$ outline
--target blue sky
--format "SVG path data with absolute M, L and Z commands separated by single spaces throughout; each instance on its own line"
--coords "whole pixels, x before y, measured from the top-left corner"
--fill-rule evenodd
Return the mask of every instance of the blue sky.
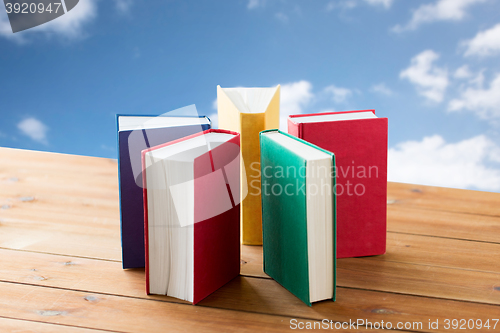
M 262 87 L 282 84 L 281 107 L 283 120 L 288 114 L 375 108 L 378 115 L 389 118 L 389 180 L 500 192 L 500 2 L 493 0 L 427 0 L 417 1 L 395 0 L 231 0 L 225 1 L 82 0 L 72 11 L 54 21 L 20 33 L 12 34 L 4 9 L 0 10 L 0 146 L 116 158 L 115 113 L 158 114 L 194 103 L 200 112 L 216 119 L 214 105 L 217 84 L 223 87 Z

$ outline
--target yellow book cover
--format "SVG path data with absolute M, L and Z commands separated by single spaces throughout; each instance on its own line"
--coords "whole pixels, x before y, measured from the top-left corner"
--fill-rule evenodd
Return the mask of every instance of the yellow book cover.
M 262 219 L 260 173 L 260 156 L 259 133 L 264 130 L 271 129 L 277 129 L 279 125 L 280 85 L 269 88 L 225 88 L 217 87 L 218 120 L 219 128 L 240 132 L 242 162 L 241 175 L 241 198 L 244 198 L 241 204 L 241 239 L 243 244 L 250 245 L 262 245 Z

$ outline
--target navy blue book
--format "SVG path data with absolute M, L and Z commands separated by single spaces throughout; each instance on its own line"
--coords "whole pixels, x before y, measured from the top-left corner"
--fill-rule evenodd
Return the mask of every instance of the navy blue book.
M 118 136 L 118 157 L 121 229 L 122 251 L 122 260 L 123 268 L 140 268 L 145 266 L 144 219 L 141 151 L 149 148 L 193 134 L 210 129 L 211 123 L 209 117 L 199 116 L 173 116 L 129 115 L 120 114 L 116 116 Z

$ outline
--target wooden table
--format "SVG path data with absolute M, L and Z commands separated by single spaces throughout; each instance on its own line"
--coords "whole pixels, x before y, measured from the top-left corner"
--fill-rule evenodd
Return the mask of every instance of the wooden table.
M 490 329 L 481 329 L 488 332 L 500 331 L 500 322 L 493 331 L 494 319 L 500 319 L 500 194 L 393 183 L 388 186 L 388 254 L 373 257 L 338 260 L 338 302 L 324 301 L 308 307 L 262 272 L 262 247 L 242 246 L 241 275 L 203 301 L 196 307 L 172 298 L 145 295 L 144 269 L 122 270 L 121 261 L 116 160 L 0 148 L 0 332 L 75 332 L 106 331 L 134 332 L 195 331 L 285 331 L 327 319 L 338 325 L 359 320 L 396 325 L 403 322 L 407 331 L 457 331 L 446 327 L 445 319 L 479 319 L 484 323 L 489 319 Z M 429 323 L 438 320 L 439 330 L 429 330 Z M 344 324 L 345 331 L 357 330 Z

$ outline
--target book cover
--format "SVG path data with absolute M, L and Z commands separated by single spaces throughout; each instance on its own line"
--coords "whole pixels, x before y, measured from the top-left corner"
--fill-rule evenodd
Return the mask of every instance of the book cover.
M 290 116 L 288 120 L 288 132 L 293 135 L 334 153 L 336 157 L 337 197 L 337 258 L 368 256 L 384 254 L 386 250 L 387 153 L 388 135 L 388 118 L 376 118 L 374 110 L 353 111 L 297 115 Z M 360 119 L 348 119 L 357 117 L 362 113 L 370 118 Z M 329 116 L 342 117 L 337 120 L 327 120 Z M 308 117 L 305 122 L 300 121 Z
M 279 128 L 280 86 L 270 88 L 225 88 L 217 87 L 217 95 L 219 128 L 235 131 L 241 133 L 241 150 L 243 159 L 242 172 L 242 192 L 241 196 L 243 200 L 241 204 L 242 228 L 242 243 L 249 245 L 262 245 L 262 231 L 259 162 L 260 164 L 259 132 L 268 129 Z
M 280 131 L 273 130 L 262 132 L 260 136 L 261 155 L 262 189 L 263 247 L 264 272 L 270 276 L 309 306 L 316 300 L 311 299 L 310 288 L 313 288 L 316 280 L 311 279 L 311 265 L 315 262 L 325 269 L 320 272 L 333 274 L 329 287 L 333 289 L 328 297 L 322 299 L 331 298 L 335 301 L 336 268 L 335 237 L 335 197 L 331 192 L 336 180 L 331 173 L 336 159 L 333 154 Z M 314 163 L 304 158 L 296 149 L 289 149 L 274 141 L 265 134 L 277 132 L 299 141 L 301 145 L 312 147 L 316 150 L 322 152 L 330 162 L 330 168 L 326 176 L 332 183 L 315 199 L 331 201 L 322 210 L 330 215 L 330 226 L 318 233 L 314 239 L 311 234 L 311 227 L 320 222 L 320 216 L 307 211 L 315 207 L 311 205 L 312 199 L 308 192 L 314 190 L 308 180 L 311 174 L 305 171 L 308 163 Z M 330 250 L 329 266 L 318 259 L 317 255 L 322 255 Z M 329 244 L 324 244 L 322 248 L 315 247 L 322 241 L 327 243 L 325 230 L 330 230 Z
M 126 115 L 118 114 L 116 118 L 117 132 L 120 208 L 120 218 L 122 249 L 122 264 L 124 269 L 144 267 L 144 222 L 143 199 L 141 168 L 141 150 L 205 130 L 210 129 L 210 120 L 205 117 L 199 117 L 207 120 L 204 124 L 171 126 L 164 124 L 162 128 L 149 128 L 144 130 L 127 128 L 127 129 L 120 128 L 120 121 L 129 117 L 140 118 L 145 122 L 157 117 L 152 115 Z M 172 119 L 180 119 L 185 117 L 170 117 Z M 160 116 L 165 119 L 169 117 Z
M 192 290 L 192 296 L 184 298 L 171 293 L 167 287 L 161 294 L 187 299 L 196 304 L 235 277 L 239 275 L 240 261 L 240 134 L 231 131 L 212 129 L 147 149 L 142 152 L 143 174 L 143 182 L 148 185 L 143 189 L 144 200 L 144 226 L 146 257 L 146 290 L 148 294 L 157 292 L 152 290 L 151 275 L 157 264 L 153 257 L 161 254 L 162 248 L 157 248 L 151 242 L 153 223 L 151 212 L 151 198 L 148 198 L 148 186 L 159 183 L 159 179 L 151 179 L 148 184 L 147 153 L 214 133 L 230 134 L 233 138 L 214 147 L 212 143 L 208 142 L 204 152 L 194 158 L 193 167 L 193 179 L 186 181 L 182 184 L 167 185 L 168 190 L 173 191 L 174 186 L 185 185 L 182 192 L 181 201 L 188 201 L 186 188 L 192 186 L 194 199 L 191 214 L 185 210 L 179 214 L 186 213 L 193 216 L 193 223 L 180 224 L 182 228 L 192 228 L 192 265 L 191 269 L 193 278 L 188 287 Z M 166 274 L 176 275 L 179 267 L 172 261 Z M 165 241 L 164 246 L 175 246 L 177 240 L 170 238 Z M 176 210 L 178 206 L 159 202 L 171 211 Z M 178 179 L 174 172 L 171 179 Z M 182 151 L 176 154 L 180 157 Z

